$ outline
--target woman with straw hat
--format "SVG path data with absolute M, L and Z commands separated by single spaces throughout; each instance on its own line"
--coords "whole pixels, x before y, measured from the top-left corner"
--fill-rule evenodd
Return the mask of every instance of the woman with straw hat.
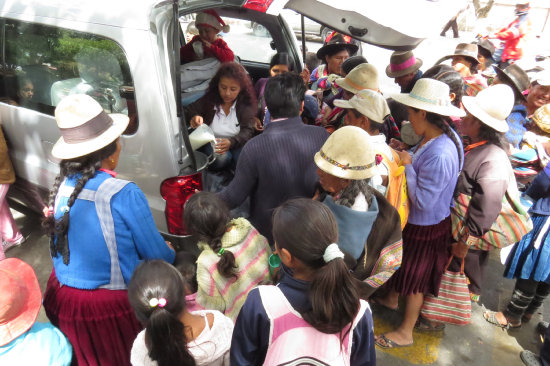
M 409 118 L 415 132 L 423 138 L 415 149 L 412 156 L 407 152 L 399 152 L 406 173 L 408 193 L 411 202 L 408 222 L 403 231 L 403 259 L 401 267 L 386 284 L 391 290 L 386 298 L 378 299 L 378 303 L 393 309 L 397 308 L 399 295 L 406 296 L 407 302 L 404 320 L 397 330 L 376 337 L 377 345 L 383 348 L 393 348 L 413 345 L 413 330 L 418 318 L 425 294 L 438 295 L 441 278 L 448 258 L 448 253 L 452 238 L 450 213 L 455 185 L 463 162 L 463 149 L 458 135 L 449 126 L 446 116 L 464 116 L 464 112 L 452 105 L 449 96 L 449 87 L 440 81 L 429 79 L 419 79 L 409 94 L 395 94 L 392 98 L 408 106 Z
M 550 293 L 550 235 L 550 194 L 550 164 L 546 166 L 535 178 L 525 193 L 527 199 L 535 202 L 528 211 L 533 222 L 533 229 L 514 245 L 508 257 L 504 276 L 510 279 L 515 278 L 516 280 L 514 291 L 511 299 L 504 310 L 499 312 L 488 311 L 484 313 L 485 319 L 492 324 L 504 328 L 519 328 L 523 322 L 529 322 Z M 550 126 L 550 108 L 540 107 L 533 118 L 538 127 L 547 130 Z
M 121 149 L 120 136 L 128 126 L 128 117 L 121 114 L 106 114 L 100 105 L 89 96 L 76 94 L 68 96 L 58 104 L 55 114 L 61 137 L 52 149 L 52 155 L 61 160 L 59 174 L 50 193 L 50 212 L 42 224 L 50 237 L 50 250 L 54 268 L 48 281 L 44 302 L 45 312 L 52 323 L 60 328 L 73 345 L 75 357 L 79 365 L 130 365 L 129 357 L 132 343 L 141 328 L 128 301 L 126 287 L 136 266 L 144 259 L 163 259 L 173 263 L 175 254 L 156 229 L 146 198 L 140 189 L 132 182 L 114 178 Z
M 373 145 L 367 132 L 356 126 L 344 126 L 333 133 L 314 157 L 323 192 L 317 197 L 334 213 L 338 226 L 339 237 L 338 244 L 341 250 L 347 254 L 347 261 L 353 271 L 353 276 L 362 281 L 360 288 L 362 298 L 367 299 L 382 285 L 389 279 L 401 264 L 402 252 L 401 223 L 399 215 L 395 209 L 384 197 L 369 185 L 371 177 L 378 174 Z
M 467 216 L 460 227 L 464 228 L 454 236 L 457 242 L 453 244 L 452 253 L 455 257 L 449 270 L 459 270 L 462 259 L 465 258 L 465 273 L 469 279 L 469 287 L 472 300 L 478 302 L 481 291 L 483 273 L 488 263 L 488 255 L 491 248 L 478 239 L 487 233 L 499 215 L 502 207 L 502 201 L 506 192 L 513 196 L 518 196 L 517 186 L 506 150 L 507 143 L 504 134 L 509 128 L 505 120 L 514 105 L 514 97 L 512 89 L 506 85 L 501 84 L 492 86 L 482 91 L 475 97 L 463 97 L 463 103 L 468 115 L 462 121 L 462 131 L 469 139 L 470 143 L 465 149 L 465 156 L 464 167 L 458 180 L 455 192 L 456 207 L 462 207 L 467 202 Z

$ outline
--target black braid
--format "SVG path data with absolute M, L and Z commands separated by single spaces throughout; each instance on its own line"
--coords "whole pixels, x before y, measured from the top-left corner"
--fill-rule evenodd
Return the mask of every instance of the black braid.
M 50 212 L 48 216 L 42 221 L 42 227 L 50 237 L 50 255 L 55 258 L 58 254 L 62 255 L 64 264 L 68 265 L 70 253 L 67 241 L 67 236 L 69 225 L 69 212 L 75 201 L 89 179 L 93 178 L 96 172 L 101 166 L 102 161 L 112 155 L 117 149 L 116 140 L 105 147 L 97 151 L 87 155 L 73 159 L 67 160 L 62 160 L 60 164 L 60 173 L 56 178 L 49 197 L 49 207 L 53 208 L 55 203 L 55 199 L 58 193 L 60 185 L 65 178 L 73 177 L 78 174 L 81 174 L 69 199 L 67 205 L 68 209 L 59 220 L 55 220 L 54 213 Z
M 462 157 L 463 153 L 460 142 L 457 137 L 453 132 L 443 116 L 430 112 L 426 112 L 426 118 L 429 123 L 439 128 L 452 140 L 456 147 L 459 160 L 459 167 L 462 166 L 462 162 L 463 158 Z
M 351 208 L 355 202 L 356 197 L 361 193 L 365 196 L 367 203 L 370 205 L 372 201 L 373 193 L 373 188 L 369 186 L 370 179 L 365 179 L 361 180 L 351 180 L 349 185 L 345 188 L 342 191 L 339 198 L 334 202 L 343 206 Z

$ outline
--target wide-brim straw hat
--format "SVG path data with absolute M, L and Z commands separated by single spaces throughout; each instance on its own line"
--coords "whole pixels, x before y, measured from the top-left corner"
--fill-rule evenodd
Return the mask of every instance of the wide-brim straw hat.
M 315 154 L 314 160 L 319 169 L 333 176 L 345 179 L 360 180 L 369 178 L 377 174 L 374 149 L 371 143 L 369 134 L 361 128 L 354 126 L 344 126 L 331 134 L 322 147 L 320 151 Z
M 522 93 L 529 88 L 530 84 L 529 76 L 527 74 L 522 68 L 515 64 L 511 64 L 504 69 L 501 69 L 497 67 L 494 68 L 497 74 L 498 79 L 512 87 L 516 91 L 518 96 L 521 95 L 522 100 L 526 101 L 526 96 Z
M 449 94 L 451 93 L 448 85 L 440 81 L 427 78 L 420 78 L 415 84 L 410 93 L 393 94 L 391 97 L 398 102 L 411 107 L 445 116 L 452 116 L 461 117 L 465 116 L 465 112 L 459 108 L 452 105 Z
M 378 92 L 368 89 L 358 91 L 350 100 L 334 100 L 334 105 L 346 109 L 354 109 L 371 120 L 378 123 L 383 123 L 386 116 L 388 116 L 391 112 L 385 98 Z
M 514 92 L 510 86 L 503 84 L 498 84 L 489 87 L 479 92 L 475 97 L 465 96 L 461 99 L 466 110 L 484 124 L 499 132 L 506 132 L 510 129 L 506 119 L 510 114 L 514 104 Z
M 418 70 L 422 66 L 423 62 L 422 60 L 415 57 L 412 51 L 396 51 L 391 54 L 390 60 L 390 64 L 386 68 L 386 72 L 387 76 L 391 78 L 395 78 L 409 74 Z
M 71 159 L 87 155 L 100 149 L 108 145 L 114 141 L 124 132 L 128 125 L 129 121 L 128 115 L 120 114 L 107 114 L 103 109 L 100 104 L 88 95 L 80 94 L 66 96 L 58 105 L 55 111 L 55 117 L 62 136 L 56 143 L 52 150 L 52 155 L 59 159 Z
M 364 63 L 357 66 L 344 78 L 339 78 L 334 81 L 340 87 L 354 94 L 361 90 L 366 89 L 379 90 L 379 81 L 377 68 L 370 64 Z
M 535 112 L 532 117 L 533 122 L 543 131 L 547 133 L 550 133 L 550 104 L 547 104 L 543 106 L 538 108 Z
M 347 42 L 341 34 L 336 34 L 326 43 L 318 50 L 316 54 L 319 59 L 324 61 L 326 55 L 332 55 L 337 53 L 343 50 L 347 50 L 352 57 L 358 50 L 358 46 L 354 44 Z
M 446 55 L 437 61 L 436 64 L 438 64 L 448 59 L 450 59 L 456 56 L 461 56 L 465 58 L 471 62 L 475 65 L 479 64 L 479 60 L 477 59 L 478 53 L 478 48 L 477 44 L 459 43 L 456 47 L 454 53 L 450 55 Z
M 35 322 L 41 307 L 42 296 L 38 280 L 32 267 L 23 261 L 17 258 L 8 258 L 0 261 L 0 347 L 9 343 L 30 329 Z

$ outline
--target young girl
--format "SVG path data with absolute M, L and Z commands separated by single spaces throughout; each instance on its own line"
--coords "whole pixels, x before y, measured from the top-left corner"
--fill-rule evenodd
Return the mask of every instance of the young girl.
M 229 28 L 215 10 L 211 9 L 198 13 L 196 17 L 195 24 L 199 32 L 189 43 L 180 48 L 180 60 L 182 64 L 210 57 L 215 57 L 221 62 L 230 62 L 234 60 L 234 54 L 225 41 L 217 36 L 219 32 L 229 33 Z
M 271 250 L 267 241 L 245 218 L 230 220 L 229 210 L 225 204 L 216 194 L 209 192 L 200 192 L 193 195 L 185 205 L 184 220 L 190 234 L 197 236 L 199 240 L 198 246 L 203 250 L 197 261 L 197 274 L 198 288 L 196 300 L 197 304 L 203 308 L 219 310 L 231 319 L 235 320 L 244 302 L 249 291 L 263 281 L 270 281 L 268 260 Z
M 154 260 L 141 263 L 135 271 L 131 279 L 128 289 L 128 297 L 137 317 L 144 325 L 146 329 L 138 334 L 134 342 L 131 353 L 131 363 L 135 366 L 142 365 L 146 366 L 183 365 L 189 366 L 202 365 L 219 366 L 228 364 L 228 354 L 233 326 L 232 321 L 219 312 L 207 310 L 203 311 L 189 312 L 185 305 L 185 288 L 182 276 L 175 267 L 161 260 Z
M 278 286 L 261 286 L 251 291 L 237 319 L 232 339 L 231 365 L 287 364 L 285 362 L 296 364 L 359 365 L 376 365 L 372 315 L 367 303 L 360 299 L 353 279 L 343 259 L 344 255 L 336 244 L 338 233 L 336 220 L 330 210 L 320 202 L 302 198 L 287 201 L 275 210 L 273 217 L 273 231 L 275 246 L 283 264 L 279 272 L 281 277 Z

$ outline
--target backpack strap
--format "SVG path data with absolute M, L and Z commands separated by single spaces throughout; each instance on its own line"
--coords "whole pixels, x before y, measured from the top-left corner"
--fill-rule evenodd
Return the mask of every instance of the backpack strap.
M 284 316 L 290 313 L 298 318 L 302 319 L 300 314 L 292 307 L 278 286 L 266 285 L 258 286 L 258 288 L 263 306 L 270 321 L 269 343 L 267 344 L 272 345 L 275 327 L 275 320 Z
M 108 178 L 101 184 L 96 192 L 95 201 L 96 210 L 100 223 L 106 244 L 110 255 L 111 269 L 111 274 L 110 283 L 99 287 L 113 290 L 127 289 L 127 287 L 121 272 L 115 234 L 115 229 L 111 209 L 111 198 L 131 182 L 124 180 L 112 178 Z

